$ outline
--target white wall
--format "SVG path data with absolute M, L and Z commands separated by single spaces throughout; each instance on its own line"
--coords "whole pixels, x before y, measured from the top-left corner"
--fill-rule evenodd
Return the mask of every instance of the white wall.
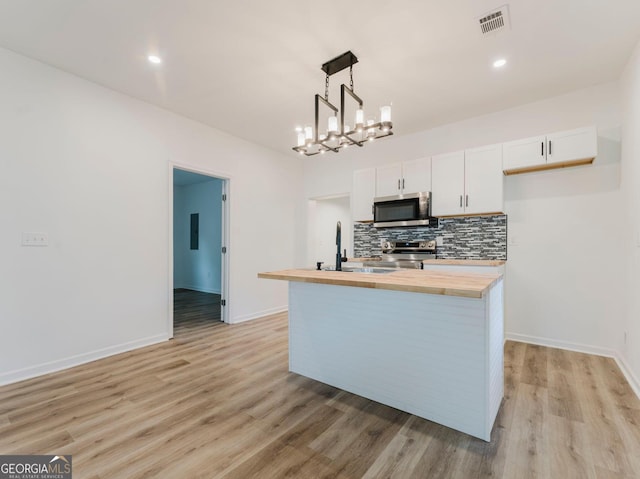
M 229 317 L 232 323 L 282 309 L 288 302 L 285 282 L 258 280 L 257 272 L 291 267 L 300 253 L 296 239 L 295 219 L 300 217 L 301 170 L 298 158 L 289 158 L 217 131 L 203 125 L 130 98 L 6 50 L 0 48 L 0 217 L 2 221 L 0 240 L 0 317 L 2 332 L 0 343 L 0 383 L 10 382 L 168 338 L 170 328 L 168 314 L 171 303 L 170 222 L 172 187 L 170 163 L 175 162 L 189 169 L 200 169 L 230 180 L 230 254 Z M 49 234 L 49 247 L 20 247 L 21 232 L 45 232 Z
M 621 122 L 620 85 L 616 82 L 577 91 L 558 97 L 400 137 L 394 137 L 317 160 L 313 158 L 305 159 L 305 192 L 307 198 L 350 191 L 352 170 L 398 162 L 466 148 L 501 142 L 595 124 L 599 132 L 599 155 L 593 166 L 505 177 L 505 211 L 508 215 L 509 237 L 517 236 L 518 243 L 508 249 L 506 297 L 506 330 L 508 335 L 519 339 L 613 355 L 620 345 L 624 311 L 623 279 L 624 261 L 621 226 L 623 201 L 619 186 L 620 164 L 619 130 Z M 400 118 L 395 118 L 394 129 L 399 132 L 406 127 Z
M 626 209 L 624 236 L 627 261 L 626 279 L 627 283 L 628 309 L 625 320 L 624 329 L 627 333 L 627 341 L 622 346 L 623 358 L 628 370 L 633 378 L 636 391 L 640 396 L 640 235 L 640 43 L 638 43 L 633 54 L 628 63 L 622 78 L 623 90 L 624 120 L 622 134 L 622 186 Z
M 173 250 L 174 254 L 174 288 L 184 288 L 202 292 L 221 294 L 221 258 L 222 236 L 222 191 L 223 181 L 218 179 L 212 179 L 205 182 L 181 186 L 174 186 L 174 208 L 173 212 L 174 238 Z M 199 213 L 199 248 L 195 250 L 190 249 L 190 218 L 193 213 Z
M 343 197 L 309 200 L 308 205 L 309 230 L 308 234 L 309 246 L 307 261 L 307 267 L 315 267 L 317 262 L 324 262 L 323 267 L 335 266 L 337 253 L 336 242 L 337 222 L 341 221 L 341 255 L 346 248 L 348 257 L 353 257 L 353 225 L 351 221 L 350 197 Z

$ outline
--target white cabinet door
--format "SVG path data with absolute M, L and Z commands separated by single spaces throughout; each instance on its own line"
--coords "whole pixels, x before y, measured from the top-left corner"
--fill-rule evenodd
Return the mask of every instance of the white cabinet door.
M 465 154 L 463 150 L 457 152 L 433 156 L 431 159 L 432 167 L 432 215 L 436 216 L 458 215 L 464 213 L 463 199 L 464 195 L 464 184 Z
M 566 131 L 547 135 L 547 163 L 562 163 L 582 160 L 594 158 L 597 154 L 597 132 L 595 127 L 589 127 Z
M 375 194 L 376 184 L 376 168 L 369 168 L 354 171 L 353 176 L 353 183 L 351 201 L 352 221 L 373 221 L 373 216 L 372 207 Z
M 546 155 L 545 136 L 538 136 L 510 142 L 503 144 L 503 170 L 507 171 L 533 167 L 546 164 Z
M 470 149 L 465 151 L 465 196 L 464 200 L 465 214 L 501 213 L 503 209 L 503 185 L 504 177 L 502 169 L 502 144 Z
M 402 163 L 402 179 L 403 185 L 402 192 L 403 194 L 412 193 L 427 192 L 431 191 L 431 158 L 423 158 L 405 162 Z
M 399 163 L 380 167 L 376 169 L 376 197 L 392 196 L 401 194 L 402 188 L 402 165 Z

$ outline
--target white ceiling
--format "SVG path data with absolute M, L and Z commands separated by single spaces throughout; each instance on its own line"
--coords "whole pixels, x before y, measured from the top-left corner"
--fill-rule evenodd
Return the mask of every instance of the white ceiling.
M 640 0 L 510 0 L 511 31 L 482 38 L 475 17 L 503 4 L 505 0 L 365 0 L 312 2 L 307 0 L 0 0 L 0 46 L 42 61 L 79 76 L 262 145 L 294 155 L 295 126 L 313 121 L 313 95 L 325 91 L 321 64 L 350 49 L 361 60 L 354 68 L 355 91 L 363 98 L 367 112 L 392 102 L 395 135 L 401 135 L 617 79 L 640 35 Z M 332 76 L 330 99 L 338 104 L 337 88 L 348 81 L 346 71 Z M 503 70 L 494 70 L 490 63 L 500 56 L 510 61 Z M 145 58 L 153 52 L 165 60 L 160 66 L 149 64 Z

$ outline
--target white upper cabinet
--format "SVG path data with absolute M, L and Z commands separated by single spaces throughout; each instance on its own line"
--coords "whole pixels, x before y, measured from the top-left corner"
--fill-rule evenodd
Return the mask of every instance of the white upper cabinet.
M 502 144 L 465 150 L 465 214 L 475 214 L 498 213 L 503 212 L 503 190 L 504 176 L 502 170 Z
M 510 142 L 503 144 L 503 169 L 505 174 L 522 173 L 591 163 L 597 155 L 597 130 L 593 126 Z
M 414 160 L 384 166 L 376 168 L 376 197 L 392 196 L 396 195 L 431 191 L 431 162 L 430 158 L 422 158 Z
M 352 217 L 352 221 L 373 221 L 373 213 L 372 208 L 376 190 L 376 168 L 369 168 L 354 171 L 351 201 Z
M 546 164 L 545 147 L 546 136 L 538 136 L 514 141 L 503 144 L 503 170 L 514 170 L 525 169 Z
M 560 163 L 567 163 L 575 161 L 588 160 L 594 159 L 597 155 L 597 132 L 595 127 L 589 127 L 585 128 L 577 129 L 547 135 L 547 164 Z
M 380 197 L 398 195 L 402 193 L 402 165 L 398 163 L 379 167 L 376 170 L 375 196 Z
M 464 187 L 465 155 L 463 150 L 458 152 L 436 155 L 431 158 L 432 165 L 432 216 L 438 216 L 457 215 L 464 214 Z
M 432 184 L 431 177 L 431 158 L 423 158 L 405 162 L 402 163 L 403 183 L 403 194 L 412 193 L 427 192 L 431 191 Z
M 503 212 L 503 183 L 504 177 L 502 171 L 502 145 L 493 145 L 440 155 L 432 156 L 432 215 L 438 216 L 469 215 L 499 213 Z

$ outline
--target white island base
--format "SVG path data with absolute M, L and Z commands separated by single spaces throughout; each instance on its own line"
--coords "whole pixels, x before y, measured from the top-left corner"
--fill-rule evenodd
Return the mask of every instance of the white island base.
M 502 283 L 501 278 L 479 298 L 296 282 L 289 282 L 289 367 L 291 371 L 488 441 L 503 395 L 503 306 Z

